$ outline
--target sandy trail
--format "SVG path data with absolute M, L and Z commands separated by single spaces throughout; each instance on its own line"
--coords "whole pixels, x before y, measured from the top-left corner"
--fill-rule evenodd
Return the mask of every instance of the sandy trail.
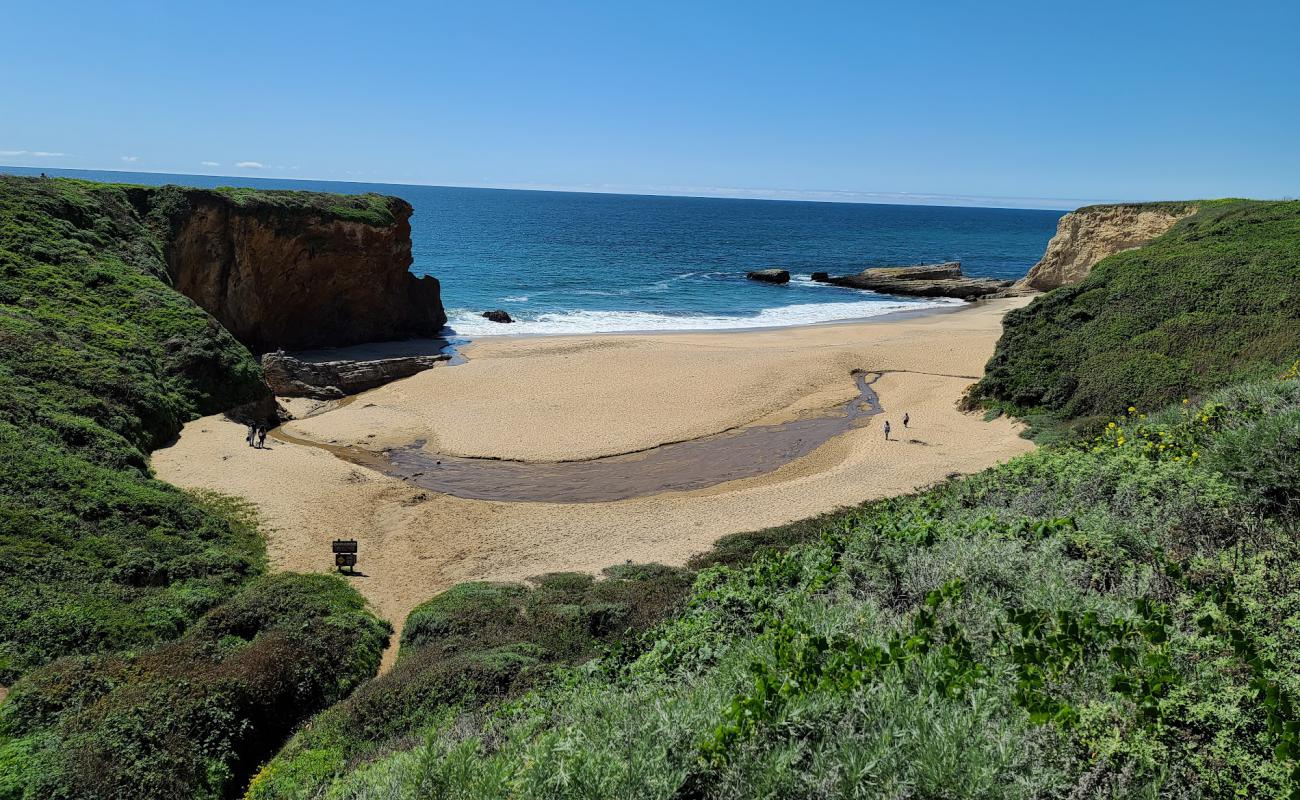
M 346 462 L 319 448 L 273 441 L 265 452 L 246 447 L 241 427 L 216 415 L 189 423 L 174 446 L 153 453 L 157 477 L 180 486 L 209 489 L 245 497 L 256 503 L 269 530 L 268 552 L 276 570 L 331 570 L 330 539 L 345 537 L 360 541 L 358 589 L 398 629 L 413 606 L 458 582 L 481 579 L 510 580 L 563 570 L 593 571 L 626 560 L 681 564 L 723 535 L 780 524 L 862 501 L 911 491 L 955 473 L 974 472 L 1032 448 L 1014 422 L 958 412 L 955 403 L 992 354 L 1003 312 L 1027 301 L 1012 298 L 916 318 L 750 332 L 485 339 L 467 349 L 469 364 L 438 368 L 360 395 L 349 405 L 286 426 L 293 435 L 323 442 L 378 447 L 425 439 L 438 451 L 526 460 L 563 460 L 626 452 L 759 422 L 770 423 L 829 408 L 855 396 L 851 368 L 885 372 L 875 386 L 885 413 L 771 473 L 702 489 L 605 503 L 568 504 L 477 501 L 432 493 Z M 880 430 L 891 419 L 897 439 L 886 443 Z M 902 412 L 911 413 L 912 428 L 901 430 Z

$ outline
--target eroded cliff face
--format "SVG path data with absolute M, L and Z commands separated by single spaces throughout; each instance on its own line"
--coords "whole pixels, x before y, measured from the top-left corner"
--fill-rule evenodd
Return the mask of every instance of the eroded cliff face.
M 1062 217 L 1043 257 L 1015 287 L 1043 291 L 1080 282 L 1098 261 L 1115 253 L 1143 246 L 1168 231 L 1177 221 L 1194 213 L 1195 205 L 1147 204 L 1121 204 L 1085 207 Z
M 218 191 L 185 190 L 169 212 L 171 230 L 166 242 L 166 260 L 173 285 L 220 321 L 238 339 L 255 352 L 331 346 L 436 335 L 446 322 L 437 279 L 411 275 L 410 204 L 394 197 L 373 200 L 388 205 L 382 223 L 340 215 L 311 202 L 242 202 Z

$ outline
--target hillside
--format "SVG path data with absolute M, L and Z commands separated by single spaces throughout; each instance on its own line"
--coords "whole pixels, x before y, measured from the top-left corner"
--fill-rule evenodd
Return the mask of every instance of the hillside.
M 0 578 L 0 685 L 18 681 L 0 709 L 0 797 L 217 797 L 230 794 L 300 718 L 339 699 L 375 671 L 390 629 L 367 611 L 357 593 L 335 577 L 282 575 L 266 579 L 262 538 L 248 509 L 228 498 L 190 495 L 151 478 L 146 456 L 196 416 L 225 410 L 246 419 L 270 419 L 277 412 L 251 352 L 199 306 L 172 287 L 173 237 L 197 207 L 229 205 L 349 225 L 396 224 L 378 215 L 376 198 L 281 193 L 214 192 L 0 176 L 0 540 L 7 566 Z
M 973 396 L 1021 413 L 1041 411 L 1060 419 L 1086 418 L 1114 413 L 1132 405 L 1150 408 L 1235 380 L 1268 376 L 1300 357 L 1300 202 L 1224 200 L 1198 203 L 1196 213 L 1177 222 L 1170 231 L 1143 247 L 1106 257 L 1080 283 L 1053 290 L 1005 319 L 1003 336 Z
M 8 566 L 0 578 L 0 684 L 60 655 L 128 647 L 174 638 L 196 617 L 262 568 L 262 542 L 247 523 L 149 477 L 145 454 L 174 436 L 189 417 L 270 399 L 251 354 L 197 306 L 168 287 L 162 241 L 134 206 L 128 188 L 74 181 L 0 177 L 0 470 L 0 541 Z

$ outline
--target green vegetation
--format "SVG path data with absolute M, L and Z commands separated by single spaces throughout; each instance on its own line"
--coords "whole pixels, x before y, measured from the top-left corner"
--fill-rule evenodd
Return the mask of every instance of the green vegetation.
M 0 548 L 7 566 L 0 578 L 0 684 L 60 655 L 130 647 L 174 638 L 193 620 L 262 568 L 262 544 L 245 515 L 228 502 L 197 499 L 149 478 L 145 453 L 173 437 L 187 419 L 265 397 L 266 390 L 253 357 L 207 314 L 167 286 L 162 243 L 153 230 L 141 188 L 65 180 L 42 180 L 0 176 Z
M 682 610 L 656 628 L 577 667 L 562 668 L 528 692 L 486 705 L 431 691 L 399 713 L 400 725 L 375 734 L 360 725 L 368 715 L 350 707 L 366 690 L 312 722 L 254 783 L 253 798 L 656 797 L 1296 797 L 1300 749 L 1300 566 L 1297 428 L 1300 424 L 1300 380 L 1242 384 L 1156 414 L 1125 413 L 1095 438 L 1043 450 L 912 497 L 885 500 L 772 534 L 737 538 L 733 547 L 814 537 L 784 550 L 763 550 L 748 564 L 740 553 L 700 572 Z M 407 646 L 445 643 L 444 658 L 454 658 L 467 631 L 491 630 L 516 619 L 523 589 L 474 585 L 455 590 L 413 614 Z M 534 655 L 516 647 L 489 659 L 494 667 Z
M 288 190 L 266 190 L 232 187 L 221 187 L 211 191 L 230 200 L 240 207 L 287 210 L 297 214 L 306 209 L 332 218 L 383 227 L 394 224 L 394 203 L 404 203 L 387 196 L 371 193 L 356 195 L 346 195 L 317 192 Z
M 0 709 L 0 798 L 223 797 L 241 791 L 250 773 L 280 746 L 301 719 L 338 701 L 375 672 L 391 629 L 364 609 L 360 596 L 337 577 L 288 575 L 264 577 L 264 546 L 249 508 L 227 497 L 188 494 L 151 478 L 146 456 L 197 415 L 244 407 L 248 414 L 270 414 L 269 391 L 251 354 L 207 314 L 170 287 L 164 256 L 166 243 L 196 190 L 0 176 L 0 544 L 7 564 L 0 581 L 0 683 L 17 682 Z M 297 193 L 242 193 L 233 200 L 361 219 L 389 208 L 378 198 L 299 197 Z
M 998 408 L 1044 421 L 1077 420 L 1080 428 L 1129 405 L 1152 408 L 1234 381 L 1272 376 L 1300 355 L 1300 201 L 1278 202 L 1224 200 L 1199 203 L 1199 210 L 1149 245 L 1105 258 L 1081 284 L 1055 289 L 1005 318 L 1004 334 L 973 397 Z
M 551 678 L 555 666 L 579 664 L 605 648 L 618 648 L 635 631 L 645 630 L 678 606 L 691 585 L 692 572 L 655 565 L 627 565 L 608 569 L 604 581 L 585 574 L 561 573 L 534 578 L 534 585 L 473 583 L 459 585 L 412 610 L 404 626 L 398 664 L 387 674 L 363 686 L 347 700 L 315 718 L 254 780 L 248 793 L 251 798 L 310 797 L 351 764 L 374 760 L 411 745 L 411 733 L 438 723 L 452 708 L 467 711 L 520 693 Z
M 363 599 L 338 576 L 281 574 L 256 580 L 231 600 L 208 613 L 179 640 L 141 651 L 65 658 L 20 680 L 0 711 L 0 798 L 220 798 L 242 788 L 251 769 L 288 734 L 298 719 L 339 700 L 375 672 L 391 629 L 364 609 Z

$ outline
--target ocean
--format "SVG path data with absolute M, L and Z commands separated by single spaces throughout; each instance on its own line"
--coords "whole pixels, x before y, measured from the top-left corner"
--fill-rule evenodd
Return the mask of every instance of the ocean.
M 870 267 L 959 260 L 966 275 L 1018 279 L 1040 258 L 1063 211 L 643 196 L 93 171 L 0 167 L 0 172 L 61 175 L 113 182 L 294 189 L 352 193 L 372 191 L 402 197 L 412 204 L 413 273 L 434 275 L 440 280 L 451 334 L 471 338 L 498 334 L 743 329 L 847 320 L 959 302 L 902 298 L 814 283 L 808 278 L 814 270 L 846 275 Z M 790 270 L 791 283 L 775 286 L 745 279 L 746 271 L 774 267 Z M 480 312 L 500 308 L 518 321 L 507 326 L 482 319 Z

